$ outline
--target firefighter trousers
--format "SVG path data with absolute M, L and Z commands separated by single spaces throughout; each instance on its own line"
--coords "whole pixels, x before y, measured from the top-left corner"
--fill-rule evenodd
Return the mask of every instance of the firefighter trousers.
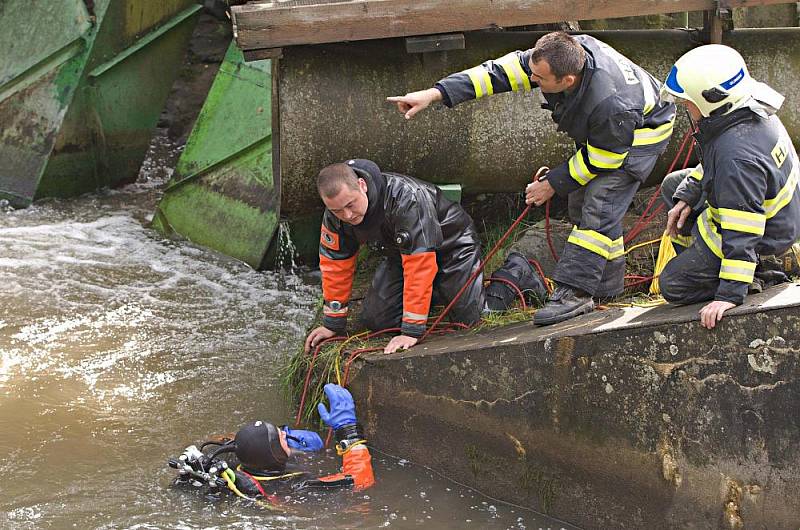
M 658 154 L 629 155 L 619 170 L 599 175 L 583 187 L 568 196 L 569 216 L 574 225 L 553 275 L 553 279 L 558 283 L 582 290 L 595 297 L 611 297 L 621 294 L 624 288 L 625 256 L 622 244 L 623 228 L 623 219 L 640 185 L 650 174 L 658 158 Z
M 719 283 L 719 274 L 721 261 L 703 242 L 697 234 L 694 229 L 697 217 L 705 207 L 705 197 L 703 196 L 692 206 L 693 210 L 680 233 L 680 242 L 673 237 L 673 246 L 677 254 L 666 266 L 659 277 L 659 284 L 662 295 L 668 302 L 675 304 L 691 304 L 714 299 Z M 669 211 L 675 204 L 673 196 L 679 185 L 693 169 L 689 168 L 671 173 L 664 178 L 661 189 L 662 199 Z

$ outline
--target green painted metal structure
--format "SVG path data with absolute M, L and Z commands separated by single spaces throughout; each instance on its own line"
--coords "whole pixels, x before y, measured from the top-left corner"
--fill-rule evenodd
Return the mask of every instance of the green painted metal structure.
M 176 232 L 198 244 L 208 247 L 241 260 L 256 268 L 261 265 L 279 221 L 280 203 L 280 182 L 273 172 L 272 149 L 272 63 L 269 59 L 245 63 L 241 52 L 233 42 L 229 48 L 177 166 L 171 183 L 167 188 L 154 216 L 153 227 L 166 234 Z
M 162 108 L 177 73 L 200 6 L 191 0 L 60 0 L 56 2 L 32 2 L 25 0 L 5 0 L 0 3 L 0 49 L 4 50 L 0 58 L 0 197 L 19 207 L 27 206 L 36 198 L 50 196 L 72 196 L 99 188 L 133 181 L 137 175 Z

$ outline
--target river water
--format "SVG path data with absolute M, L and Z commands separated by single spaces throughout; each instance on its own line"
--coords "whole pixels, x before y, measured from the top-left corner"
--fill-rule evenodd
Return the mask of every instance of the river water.
M 261 272 L 188 243 L 168 240 L 146 227 L 169 170 L 150 171 L 145 170 L 137 184 L 74 199 L 42 202 L 24 210 L 0 209 L 0 450 L 5 456 L 1 465 L 0 527 L 17 529 L 60 528 L 442 528 L 563 528 L 568 527 L 523 509 L 492 501 L 408 461 L 374 453 L 376 486 L 361 494 L 345 493 L 290 500 L 285 512 L 272 512 L 231 496 L 213 502 L 196 492 L 170 486 L 175 474 L 165 463 L 189 444 L 203 441 L 209 434 L 231 432 L 254 418 L 283 423 L 292 413 L 282 398 L 278 372 L 296 348 L 312 318 L 320 288 L 290 274 Z M 304 459 L 302 464 L 319 473 L 334 473 L 339 458 L 330 452 Z

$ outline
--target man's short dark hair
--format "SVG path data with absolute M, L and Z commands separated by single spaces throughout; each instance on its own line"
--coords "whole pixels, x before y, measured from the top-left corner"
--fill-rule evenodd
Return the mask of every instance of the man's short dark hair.
M 345 163 L 337 163 L 324 167 L 317 176 L 317 184 L 318 190 L 321 196 L 332 198 L 339 194 L 344 185 L 354 190 L 358 189 L 358 177 L 354 170 Z
M 531 55 L 531 62 L 535 64 L 542 60 L 547 61 L 554 76 L 559 80 L 568 75 L 581 75 L 586 59 L 586 53 L 582 46 L 571 36 L 564 32 L 552 32 L 543 36 L 536 42 Z

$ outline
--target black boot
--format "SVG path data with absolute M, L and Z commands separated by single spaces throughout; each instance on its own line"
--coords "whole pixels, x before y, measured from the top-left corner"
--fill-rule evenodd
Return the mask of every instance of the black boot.
M 547 291 L 543 281 L 533 267 L 523 255 L 517 252 L 510 252 L 503 265 L 492 274 L 490 278 L 496 278 L 510 282 L 522 292 L 527 304 L 542 304 L 546 298 Z M 504 282 L 500 281 L 492 281 L 486 289 L 486 306 L 491 311 L 506 311 L 518 297 L 516 290 Z
M 534 314 L 533 321 L 535 325 L 550 325 L 567 320 L 579 315 L 591 312 L 594 308 L 594 303 L 592 298 L 589 294 L 566 285 L 559 285 L 545 306 Z

